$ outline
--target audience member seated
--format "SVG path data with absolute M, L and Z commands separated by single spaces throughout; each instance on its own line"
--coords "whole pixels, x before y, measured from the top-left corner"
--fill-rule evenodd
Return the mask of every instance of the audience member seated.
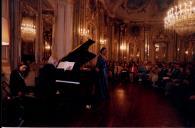
M 168 82 L 166 83 L 165 88 L 165 95 L 167 95 L 171 94 L 171 92 L 175 87 L 180 86 L 180 84 L 182 81 L 182 76 L 183 78 L 182 74 L 182 70 L 181 66 L 177 63 L 176 62 L 172 71 L 172 73 Z
M 128 66 L 125 62 L 123 66 L 123 67 L 120 73 L 120 78 L 121 82 L 125 83 L 129 82 L 129 73 Z
M 151 69 L 150 74 L 150 80 L 152 81 L 152 85 L 153 87 L 157 87 L 158 76 L 159 70 L 157 65 L 156 65 Z
M 168 65 L 166 64 L 159 64 L 158 66 L 159 70 L 158 77 L 158 82 L 157 80 L 158 84 L 158 87 L 163 88 L 165 87 L 167 80 L 169 80 L 168 71 Z
M 114 71 L 115 76 L 114 74 L 114 76 L 116 81 L 120 81 L 120 74 L 123 68 L 122 67 L 118 62 L 115 66 Z
M 144 83 L 144 85 L 148 85 L 149 84 L 148 81 L 149 83 L 149 78 L 148 71 L 146 69 L 145 65 L 141 63 L 138 67 L 138 82 L 140 83 Z
M 131 67 L 130 70 L 130 81 L 133 82 L 134 82 L 137 76 L 138 70 L 138 68 L 135 62 L 133 62 Z

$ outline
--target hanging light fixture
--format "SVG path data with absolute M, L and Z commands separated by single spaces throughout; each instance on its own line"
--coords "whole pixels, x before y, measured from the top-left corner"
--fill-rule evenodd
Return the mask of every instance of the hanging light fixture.
M 191 0 L 184 2 L 177 5 L 168 10 L 167 15 L 164 19 L 164 25 L 165 29 L 171 30 L 175 30 L 177 33 L 181 35 L 186 34 L 190 34 L 194 32 L 195 32 L 195 5 L 194 1 Z
M 22 20 L 21 29 L 21 35 L 23 40 L 26 41 L 34 41 L 36 34 L 36 28 L 32 18 L 28 17 L 24 17 Z
M 3 17 L 2 18 L 2 45 L 5 46 L 9 45 L 9 33 L 8 20 Z

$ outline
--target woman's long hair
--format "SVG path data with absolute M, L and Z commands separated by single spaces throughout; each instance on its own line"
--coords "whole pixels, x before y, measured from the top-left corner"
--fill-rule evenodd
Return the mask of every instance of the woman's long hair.
M 103 51 L 107 49 L 104 47 L 103 46 L 100 50 L 101 55 Z

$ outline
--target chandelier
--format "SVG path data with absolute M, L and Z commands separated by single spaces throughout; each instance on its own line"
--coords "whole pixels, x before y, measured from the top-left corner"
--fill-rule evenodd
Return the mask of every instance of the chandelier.
M 21 29 L 21 35 L 23 40 L 28 41 L 34 41 L 36 33 L 36 28 L 33 22 L 33 19 L 32 19 L 28 17 L 24 17 L 22 20 Z
M 194 3 L 190 0 L 189 1 L 179 4 L 175 6 L 168 10 L 167 15 L 164 19 L 164 25 L 165 29 L 170 30 L 175 30 L 175 32 L 181 35 L 185 34 L 189 34 L 195 32 L 195 6 L 193 6 Z

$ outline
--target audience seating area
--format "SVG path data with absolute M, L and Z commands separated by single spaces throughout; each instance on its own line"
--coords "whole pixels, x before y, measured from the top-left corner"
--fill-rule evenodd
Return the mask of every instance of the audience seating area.
M 148 62 L 136 62 L 132 61 L 128 62 L 123 62 L 109 61 L 109 72 L 111 72 L 110 78 L 112 81 L 119 82 L 127 82 L 136 83 L 137 85 L 154 88 L 154 90 L 158 91 L 164 95 L 164 97 L 168 99 L 175 107 L 185 119 L 189 121 L 195 118 L 195 66 L 194 68 L 195 62 L 193 62 L 195 61 L 186 63 L 182 62 L 172 62 L 168 63 L 164 62 L 158 62 L 154 63 Z
M 150 62 L 136 62 L 132 61 L 128 62 L 121 62 L 109 61 L 109 79 L 111 88 L 120 83 L 128 86 L 130 82 L 139 86 L 143 86 L 150 89 L 154 89 L 154 91 L 157 91 L 163 95 L 178 111 L 184 118 L 187 122 L 193 122 L 195 117 L 195 66 L 194 68 L 195 63 L 193 62 L 186 63 L 176 62 L 164 63 L 166 62 L 158 62 L 154 64 Z M 4 79 L 2 79 L 1 85 L 3 88 L 3 104 L 3 110 L 8 113 L 4 113 L 5 116 L 14 115 L 11 117 L 3 117 L 6 123 L 7 120 L 12 121 L 14 127 L 15 125 L 19 126 L 22 122 L 24 117 L 24 109 L 27 114 L 28 112 L 28 117 L 24 118 L 31 120 L 30 117 L 42 113 L 42 115 L 49 112 L 54 109 L 50 106 L 46 111 L 44 105 L 53 104 L 58 104 L 59 107 L 61 107 L 65 105 L 62 100 L 58 102 L 59 98 L 53 99 L 53 101 L 49 100 L 44 104 L 41 99 L 33 97 L 32 92 L 35 89 L 31 89 L 29 97 L 27 97 L 25 101 L 31 101 L 25 103 L 20 101 L 18 103 L 19 98 L 12 99 L 12 103 L 10 99 L 11 97 L 9 93 L 8 85 Z M 30 105 L 27 103 L 31 103 L 31 109 L 33 105 L 33 111 L 26 109 L 21 105 L 29 106 Z M 55 108 L 55 112 L 58 112 L 61 108 Z M 40 109 L 40 106 L 36 106 L 42 104 L 43 109 Z M 11 111 L 5 111 L 8 110 L 18 110 L 13 112 Z M 12 114 L 15 113 L 15 115 Z

